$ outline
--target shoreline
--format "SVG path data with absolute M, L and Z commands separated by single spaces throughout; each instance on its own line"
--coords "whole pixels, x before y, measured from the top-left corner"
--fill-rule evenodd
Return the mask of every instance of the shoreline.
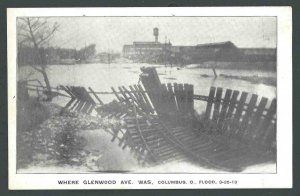
M 277 78 L 275 77 L 266 77 L 254 75 L 252 76 L 238 76 L 234 75 L 220 74 L 219 76 L 224 78 L 240 80 L 247 81 L 256 84 L 263 84 L 276 87 L 277 82 Z

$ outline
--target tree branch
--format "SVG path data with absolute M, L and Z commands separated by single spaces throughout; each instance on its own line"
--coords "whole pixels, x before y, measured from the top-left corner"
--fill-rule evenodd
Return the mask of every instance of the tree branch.
M 37 71 L 41 73 L 45 73 L 43 72 L 45 71 L 36 67 L 37 66 L 29 65 Z
M 37 24 L 34 26 L 32 26 L 32 31 L 34 32 L 40 29 L 46 25 L 48 23 L 45 21 L 42 23 Z
M 27 23 L 27 18 L 19 17 L 17 19 L 21 20 Z
M 38 24 L 40 20 L 40 18 L 35 19 L 37 20 L 32 24 L 33 29 L 37 24 L 38 26 Z
M 28 40 L 32 41 L 32 37 L 30 35 L 19 33 L 18 35 L 23 37 L 27 39 L 22 40 L 24 43 L 24 41 L 28 41 Z
M 58 25 L 55 25 L 52 30 L 46 37 L 42 37 L 42 35 L 40 41 L 37 43 L 38 45 L 49 39 L 50 37 L 54 35 L 54 34 L 57 30 L 58 29 Z

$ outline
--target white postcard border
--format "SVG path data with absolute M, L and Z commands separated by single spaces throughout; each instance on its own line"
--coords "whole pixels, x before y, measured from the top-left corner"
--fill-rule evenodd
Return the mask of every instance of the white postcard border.
M 206 188 L 210 189 L 221 188 L 292 188 L 292 11 L 291 7 L 224 7 L 180 8 L 176 8 L 8 8 L 7 13 L 7 24 L 8 66 L 8 102 L 9 170 L 9 189 L 14 189 L 18 190 L 25 189 L 197 189 Z M 108 174 L 16 174 L 16 62 L 16 17 L 20 16 L 276 16 L 278 24 L 277 27 L 278 32 L 277 57 L 277 130 L 277 174 L 240 174 L 236 173 L 224 174 L 116 174 L 114 173 Z M 239 184 L 187 184 L 183 185 L 173 184 L 158 184 L 158 181 L 163 181 L 182 180 L 199 182 L 199 180 L 214 180 L 218 182 L 221 180 L 237 180 Z M 116 180 L 118 184 L 96 185 L 83 184 L 84 180 Z M 80 185 L 59 185 L 57 180 L 79 180 Z M 142 185 L 137 183 L 137 180 L 151 180 L 155 183 L 151 185 Z M 132 180 L 135 184 L 125 185 L 121 185 L 119 180 Z

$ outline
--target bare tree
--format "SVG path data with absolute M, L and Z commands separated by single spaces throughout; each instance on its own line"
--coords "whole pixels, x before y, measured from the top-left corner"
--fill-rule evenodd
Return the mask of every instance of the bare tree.
M 30 66 L 43 75 L 44 81 L 46 85 L 47 90 L 46 92 L 48 102 L 52 99 L 52 93 L 50 84 L 46 70 L 47 69 L 46 56 L 42 48 L 49 44 L 49 42 L 54 35 L 57 31 L 59 26 L 57 23 L 53 23 L 49 22 L 46 18 L 34 17 L 18 18 L 17 22 L 17 26 L 18 46 L 19 48 L 23 46 L 28 46 L 33 48 L 35 52 L 36 59 L 34 64 Z

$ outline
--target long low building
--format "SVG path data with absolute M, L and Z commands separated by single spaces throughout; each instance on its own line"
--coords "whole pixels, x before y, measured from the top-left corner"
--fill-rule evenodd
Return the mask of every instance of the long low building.
M 158 30 L 156 27 L 154 30 L 155 42 L 135 42 L 131 45 L 123 45 L 123 57 L 134 60 L 140 62 L 160 62 L 164 61 L 167 63 L 177 63 L 182 64 L 201 63 L 207 61 L 212 61 L 235 62 L 239 61 L 244 62 L 256 62 L 260 61 L 262 62 L 267 61 L 276 62 L 276 48 L 239 48 L 233 43 L 231 41 L 215 43 L 200 44 L 193 46 L 173 46 L 170 42 L 166 43 L 162 43 L 158 42 Z
M 168 50 L 168 52 L 171 48 L 171 43 L 161 44 L 163 43 L 157 42 L 133 42 L 133 44 L 131 45 L 124 45 L 123 48 L 123 56 L 130 59 L 137 58 L 141 56 L 145 56 L 148 55 L 152 56 L 153 55 L 157 55 L 161 54 L 165 51 Z

